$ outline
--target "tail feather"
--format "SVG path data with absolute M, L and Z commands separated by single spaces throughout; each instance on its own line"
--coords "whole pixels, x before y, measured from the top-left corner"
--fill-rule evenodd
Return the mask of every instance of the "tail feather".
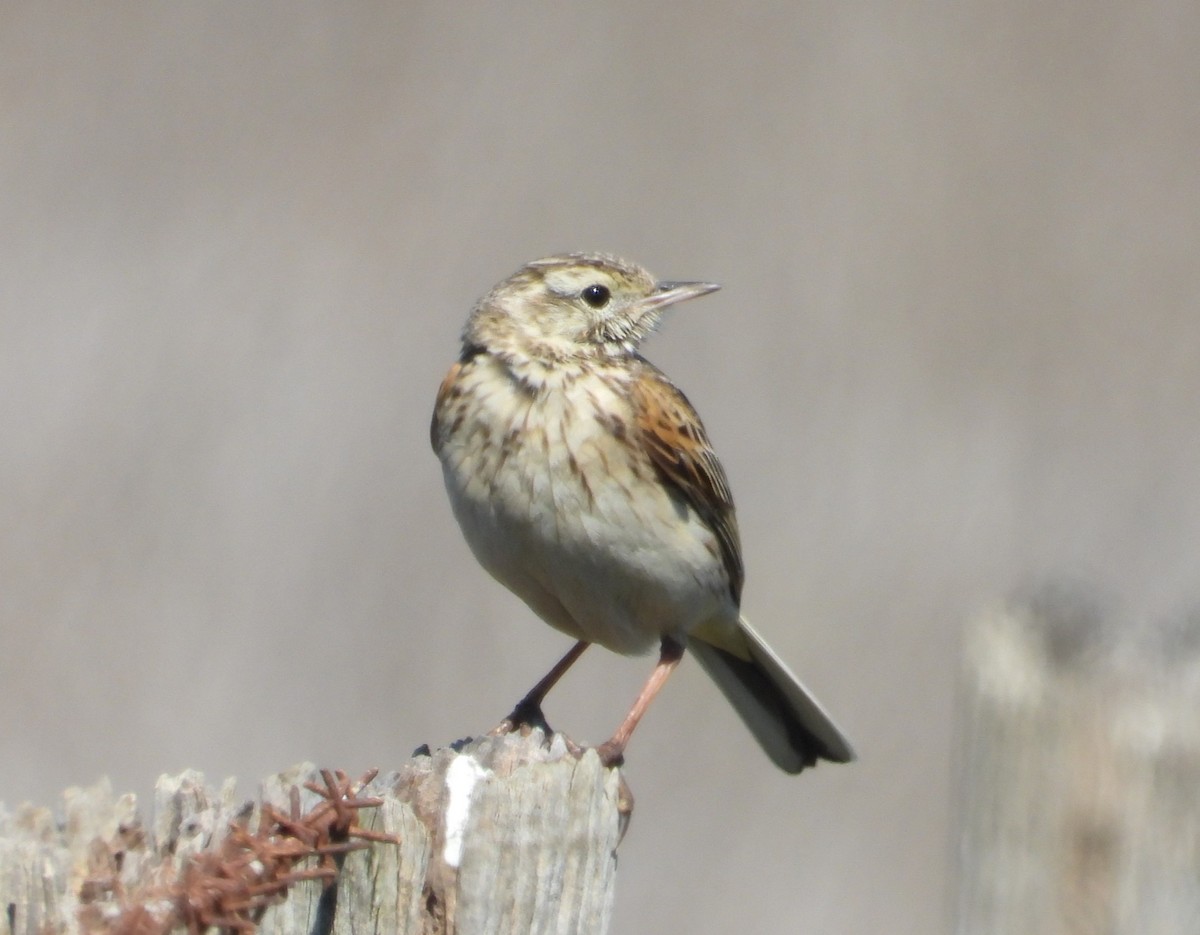
M 770 758 L 785 772 L 797 773 L 821 759 L 842 763 L 856 759 L 853 748 L 818 702 L 754 630 L 743 619 L 740 624 L 750 659 L 742 659 L 726 650 L 695 638 L 689 642 L 689 647 L 705 670 L 725 695 Z

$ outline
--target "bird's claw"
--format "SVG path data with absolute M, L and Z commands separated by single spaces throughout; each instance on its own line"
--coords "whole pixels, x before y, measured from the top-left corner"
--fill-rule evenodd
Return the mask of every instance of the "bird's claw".
M 624 765 L 624 751 L 623 746 L 619 746 L 610 740 L 605 742 L 595 748 L 603 766 L 607 768 L 616 768 Z
M 489 734 L 496 736 L 501 736 L 519 731 L 523 735 L 527 735 L 534 729 L 541 729 L 548 737 L 553 733 L 538 703 L 524 698 Z

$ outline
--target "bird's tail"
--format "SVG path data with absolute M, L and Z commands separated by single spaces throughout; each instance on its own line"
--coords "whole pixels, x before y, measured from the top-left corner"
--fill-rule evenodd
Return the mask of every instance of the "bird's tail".
M 708 674 L 723 692 L 764 750 L 777 765 L 788 773 L 797 773 L 821 759 L 842 763 L 856 759 L 853 748 L 818 702 L 756 632 L 742 619 L 739 624 L 748 655 L 747 659 L 697 638 L 690 640 L 688 646 Z

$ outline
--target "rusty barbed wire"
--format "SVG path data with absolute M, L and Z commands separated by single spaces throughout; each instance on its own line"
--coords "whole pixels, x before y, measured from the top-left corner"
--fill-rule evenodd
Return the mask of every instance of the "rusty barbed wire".
M 344 771 L 320 770 L 321 783 L 306 781 L 303 787 L 321 798 L 308 812 L 302 812 L 299 787 L 291 787 L 287 812 L 263 802 L 256 832 L 249 831 L 245 820 L 231 822 L 224 838 L 214 849 L 189 857 L 177 872 L 166 864 L 159 880 L 126 891 L 119 878 L 123 850 L 111 847 L 92 861 L 104 865 L 84 882 L 80 890 L 81 908 L 80 920 L 84 931 L 107 935 L 163 935 L 180 927 L 196 935 L 213 926 L 237 933 L 253 933 L 268 906 L 283 899 L 290 887 L 308 880 L 323 880 L 328 887 L 337 879 L 341 858 L 351 852 L 369 847 L 369 842 L 400 843 L 396 836 L 363 828 L 357 819 L 361 810 L 381 806 L 384 799 L 357 794 L 378 775 L 375 768 L 352 782 Z M 317 857 L 316 867 L 297 869 L 299 863 Z M 120 907 L 116 913 L 102 903 L 112 901 Z

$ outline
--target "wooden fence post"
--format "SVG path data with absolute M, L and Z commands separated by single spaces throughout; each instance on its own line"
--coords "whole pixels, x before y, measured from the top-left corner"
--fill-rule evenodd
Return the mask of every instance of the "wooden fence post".
M 42 935 L 47 932 L 103 932 L 144 935 L 195 925 L 239 925 L 251 918 L 263 932 L 284 935 L 318 932 L 395 934 L 605 933 L 613 906 L 617 846 L 627 814 L 619 772 L 602 767 L 594 751 L 572 756 L 560 734 L 547 743 L 538 733 L 487 737 L 415 757 L 393 773 L 375 778 L 363 787 L 305 765 L 265 781 L 258 806 L 236 800 L 231 781 L 214 791 L 194 772 L 159 779 L 152 826 L 141 825 L 132 795 L 114 798 L 107 783 L 66 793 L 62 822 L 44 808 L 25 806 L 10 815 L 0 810 L 0 935 Z M 351 842 L 363 833 L 388 840 L 367 840 L 364 849 L 337 853 L 348 819 L 338 824 L 342 815 L 354 816 Z M 307 783 L 325 792 L 292 792 Z
M 968 632 L 960 764 L 960 845 L 957 935 L 1175 935 L 1200 931 L 1200 619 L 1169 626 L 1121 625 L 1083 602 L 1063 595 L 1047 594 L 1024 604 L 1005 607 L 980 618 Z

